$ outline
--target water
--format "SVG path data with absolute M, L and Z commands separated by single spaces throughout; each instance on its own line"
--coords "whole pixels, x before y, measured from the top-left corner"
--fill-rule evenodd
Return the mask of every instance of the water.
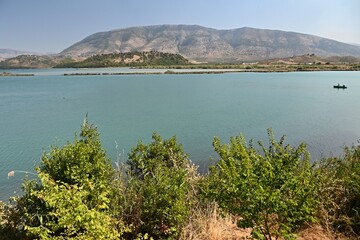
M 228 142 L 230 136 L 243 133 L 247 139 L 266 140 L 266 129 L 272 127 L 277 138 L 284 134 L 288 135 L 287 142 L 298 145 L 302 140 L 307 143 L 314 159 L 324 156 L 339 155 L 344 145 L 356 144 L 360 136 L 360 72 L 269 73 L 235 73 L 203 75 L 133 75 L 111 76 L 62 76 L 63 73 L 79 72 L 81 70 L 55 69 L 53 70 L 19 70 L 11 72 L 20 72 L 35 73 L 34 77 L 0 77 L 0 200 L 4 200 L 18 192 L 25 174 L 19 173 L 9 179 L 6 174 L 12 170 L 33 171 L 44 151 L 48 151 L 51 145 L 62 145 L 74 139 L 74 132 L 78 132 L 87 112 L 90 122 L 98 126 L 104 148 L 111 159 L 126 159 L 126 156 L 119 156 L 124 150 L 125 154 L 140 141 L 149 142 L 154 131 L 166 138 L 176 135 L 191 159 L 205 172 L 211 158 L 218 159 L 212 148 L 213 136 L 219 136 L 223 142 Z M 104 72 L 135 71 L 130 69 L 91 69 L 82 72 Z M 349 86 L 346 90 L 336 90 L 331 86 L 338 83 Z

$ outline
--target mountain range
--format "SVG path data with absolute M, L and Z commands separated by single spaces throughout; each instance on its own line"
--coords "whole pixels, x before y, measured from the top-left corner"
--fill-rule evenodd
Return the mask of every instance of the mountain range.
M 12 49 L 0 49 L 0 58 L 5 59 L 12 58 L 16 57 L 20 55 L 46 55 L 46 53 L 39 53 L 27 51 L 24 51 Z
M 311 53 L 322 57 L 337 56 L 351 56 L 360 57 L 360 47 L 317 36 L 299 33 L 274 30 L 270 30 L 251 28 L 247 27 L 227 30 L 220 30 L 194 25 L 159 25 L 155 26 L 150 26 L 134 27 L 103 32 L 99 32 L 89 36 L 64 50 L 59 54 L 71 57 L 88 57 L 95 54 L 100 54 L 115 53 L 137 51 L 156 51 L 180 54 L 186 58 L 193 61 L 208 62 L 232 62 L 261 60 L 275 58 L 283 58 Z

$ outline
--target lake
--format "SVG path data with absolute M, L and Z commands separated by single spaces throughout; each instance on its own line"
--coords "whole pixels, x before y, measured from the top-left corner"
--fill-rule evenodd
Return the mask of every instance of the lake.
M 89 121 L 98 126 L 102 142 L 110 158 L 114 161 L 126 160 L 126 154 L 141 140 L 148 144 L 154 131 L 166 138 L 176 135 L 193 162 L 199 165 L 202 172 L 206 172 L 211 157 L 216 160 L 217 156 L 212 149 L 213 136 L 219 136 L 223 142 L 228 142 L 230 137 L 243 133 L 247 140 L 266 140 L 268 128 L 272 128 L 277 139 L 286 134 L 288 143 L 296 145 L 303 141 L 307 143 L 313 159 L 341 154 L 343 145 L 357 144 L 360 134 L 360 72 L 307 72 L 285 73 L 236 73 L 214 74 L 159 75 L 83 76 L 63 76 L 64 73 L 82 72 L 118 72 L 141 71 L 130 69 L 88 69 L 84 70 L 62 69 L 50 69 L 46 70 L 14 70 L 13 73 L 35 73 L 34 77 L 0 77 L 0 200 L 5 200 L 19 190 L 25 174 L 15 173 L 15 177 L 7 178 L 7 173 L 12 170 L 33 171 L 43 152 L 48 151 L 51 145 L 62 145 L 74 139 L 74 132 L 78 132 L 87 112 Z M 333 85 L 338 83 L 348 85 L 348 90 L 333 89 Z

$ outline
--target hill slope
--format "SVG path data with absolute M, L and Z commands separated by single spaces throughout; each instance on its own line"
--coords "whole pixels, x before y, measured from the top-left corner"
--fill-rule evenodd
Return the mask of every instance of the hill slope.
M 158 66 L 181 65 L 185 65 L 189 64 L 189 61 L 180 55 L 176 54 L 166 53 L 152 51 L 150 52 L 136 52 L 120 53 L 104 54 L 94 55 L 82 61 L 64 62 L 54 66 L 60 68 L 66 67 L 81 68 L 106 67 L 114 67 L 137 66 Z
M 0 49 L 0 58 L 4 59 L 18 57 L 16 56 L 23 55 L 43 55 L 43 54 L 31 52 L 25 51 L 16 50 L 12 49 Z
M 316 36 L 292 32 L 247 28 L 242 28 L 227 30 L 218 30 L 195 25 L 160 25 L 156 26 L 135 27 L 96 33 L 87 37 L 81 41 L 64 50 L 61 54 L 65 55 L 86 57 L 95 54 L 101 54 L 125 52 L 138 51 L 157 51 L 180 54 L 186 58 L 191 60 L 221 62 L 259 60 L 273 58 L 281 58 L 312 53 L 322 57 L 335 56 L 360 56 L 360 47 L 347 44 Z
M 12 58 L 10 58 L 0 62 L 0 69 L 6 69 L 27 68 L 50 68 L 58 64 L 65 62 L 73 61 L 73 59 L 62 57 L 64 56 L 47 56 L 27 55 L 19 55 L 19 56 Z

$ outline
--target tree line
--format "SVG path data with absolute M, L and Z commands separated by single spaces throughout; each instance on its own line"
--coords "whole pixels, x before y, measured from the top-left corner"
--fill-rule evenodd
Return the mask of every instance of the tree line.
M 132 52 L 119 53 L 101 54 L 97 54 L 89 57 L 82 61 L 65 60 L 62 62 L 54 66 L 54 68 L 89 68 L 112 67 L 117 67 L 156 66 L 186 65 L 189 65 L 190 63 L 187 59 L 182 56 L 178 54 L 166 53 L 155 51 L 145 52 L 141 52 L 136 51 Z

